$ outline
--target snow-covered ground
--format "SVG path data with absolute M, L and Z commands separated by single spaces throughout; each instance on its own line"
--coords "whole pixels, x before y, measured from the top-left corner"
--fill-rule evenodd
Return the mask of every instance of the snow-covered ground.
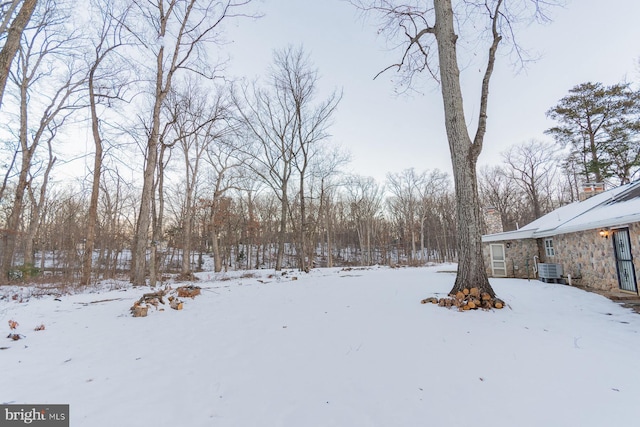
M 392 427 L 433 426 L 637 426 L 637 406 L 640 399 L 640 316 L 601 296 L 561 285 L 514 279 L 492 279 L 492 286 L 509 305 L 504 310 L 461 312 L 419 303 L 424 297 L 447 294 L 454 280 L 451 266 L 423 268 L 326 269 L 268 277 L 274 271 L 256 271 L 254 277 L 241 278 L 241 272 L 222 275 L 201 272 L 202 295 L 185 301 L 184 310 L 149 311 L 149 317 L 132 318 L 128 309 L 147 289 L 105 290 L 60 297 L 48 296 L 11 300 L 12 288 L 0 289 L 0 349 L 0 403 L 70 404 L 71 427 L 195 426 L 292 426 Z M 20 323 L 15 332 L 24 335 L 18 342 L 7 339 L 9 319 Z M 46 329 L 34 331 L 42 323 Z

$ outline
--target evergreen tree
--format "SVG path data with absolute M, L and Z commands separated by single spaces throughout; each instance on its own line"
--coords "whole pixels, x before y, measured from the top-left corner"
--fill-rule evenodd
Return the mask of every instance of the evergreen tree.
M 640 94 L 632 90 L 628 84 L 622 83 L 606 87 L 601 83 L 586 82 L 576 86 L 552 108 L 547 112 L 547 116 L 558 122 L 558 126 L 548 129 L 546 133 L 552 135 L 560 144 L 572 146 L 570 156 L 581 163 L 580 168 L 586 182 L 600 182 L 615 177 L 621 184 L 629 182 L 640 166 Z

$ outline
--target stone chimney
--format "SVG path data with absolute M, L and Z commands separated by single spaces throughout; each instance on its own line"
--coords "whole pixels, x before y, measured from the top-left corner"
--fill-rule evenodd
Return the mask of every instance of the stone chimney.
M 579 201 L 583 201 L 597 194 L 604 192 L 605 187 L 603 183 L 585 183 L 581 185 L 581 190 L 579 196 Z
M 486 227 L 486 234 L 494 234 L 503 232 L 503 229 L 501 216 L 497 209 L 493 207 L 486 207 L 484 216 Z

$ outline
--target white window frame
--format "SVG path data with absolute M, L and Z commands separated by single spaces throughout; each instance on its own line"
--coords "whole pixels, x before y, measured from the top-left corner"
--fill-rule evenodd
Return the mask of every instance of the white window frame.
M 545 238 L 544 241 L 545 255 L 549 257 L 551 257 L 555 256 L 555 250 L 553 244 L 553 238 Z

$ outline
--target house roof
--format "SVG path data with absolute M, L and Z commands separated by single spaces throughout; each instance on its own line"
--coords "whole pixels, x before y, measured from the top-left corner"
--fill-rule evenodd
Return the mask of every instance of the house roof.
M 635 222 L 640 222 L 640 180 L 635 182 L 617 187 L 593 196 L 583 201 L 572 203 L 561 207 L 515 231 L 492 234 L 483 236 L 483 242 L 549 237 L 555 235 L 600 228 L 619 226 Z

